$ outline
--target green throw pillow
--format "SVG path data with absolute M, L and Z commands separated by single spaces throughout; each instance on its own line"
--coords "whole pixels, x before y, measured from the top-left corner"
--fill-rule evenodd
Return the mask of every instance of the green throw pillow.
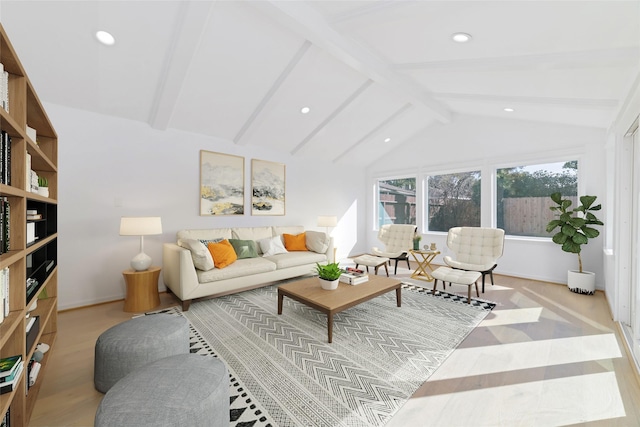
M 233 247 L 237 255 L 238 259 L 251 258 L 258 257 L 255 241 L 251 240 L 229 239 L 229 241 Z

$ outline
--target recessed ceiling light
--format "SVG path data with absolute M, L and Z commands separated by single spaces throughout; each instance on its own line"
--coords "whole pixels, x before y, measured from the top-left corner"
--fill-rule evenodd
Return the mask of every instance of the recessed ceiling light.
M 466 33 L 458 32 L 459 33 L 455 33 L 451 36 L 454 41 L 460 43 L 465 43 L 471 40 L 472 36 Z
M 302 107 L 300 111 L 302 114 L 306 114 L 310 112 L 310 108 L 308 107 Z
M 384 139 L 384 142 L 387 143 L 391 141 L 391 138 L 387 137 L 388 138 Z
M 113 45 L 115 42 L 115 38 L 109 33 L 105 31 L 97 31 L 95 35 L 96 37 L 102 44 L 107 45 Z
M 506 112 L 514 112 L 514 109 L 509 107 L 505 107 L 503 110 Z

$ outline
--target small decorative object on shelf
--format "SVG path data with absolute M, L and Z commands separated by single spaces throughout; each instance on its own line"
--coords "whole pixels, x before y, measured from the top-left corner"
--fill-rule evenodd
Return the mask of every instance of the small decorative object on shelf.
M 47 178 L 40 176 L 38 178 L 38 194 L 45 197 L 49 197 L 49 193 L 48 182 Z

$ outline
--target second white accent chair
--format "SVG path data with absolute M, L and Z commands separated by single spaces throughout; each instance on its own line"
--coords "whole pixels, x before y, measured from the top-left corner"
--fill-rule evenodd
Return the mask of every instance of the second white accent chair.
M 413 246 L 413 239 L 417 230 L 417 226 L 408 224 L 386 224 L 381 226 L 378 235 L 378 239 L 384 244 L 384 248 L 372 247 L 372 254 L 381 257 L 387 258 L 395 260 L 394 274 L 397 274 L 397 269 L 398 261 L 406 261 L 409 269 L 411 269 L 408 254 Z
M 497 267 L 497 260 L 503 255 L 504 245 L 504 230 L 498 228 L 478 227 L 455 227 L 448 230 L 447 246 L 454 253 L 455 257 L 447 256 L 443 257 L 445 263 L 451 267 L 457 269 L 469 271 L 476 271 L 482 273 L 482 291 L 484 294 L 485 275 L 490 275 L 492 285 L 494 284 L 492 271 Z

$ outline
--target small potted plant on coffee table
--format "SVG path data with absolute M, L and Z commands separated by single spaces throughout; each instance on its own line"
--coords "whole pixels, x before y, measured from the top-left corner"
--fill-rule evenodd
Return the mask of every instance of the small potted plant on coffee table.
M 339 281 L 340 276 L 342 273 L 338 263 L 330 263 L 325 265 L 316 263 L 316 271 L 318 274 L 320 283 L 322 288 L 326 290 L 332 290 L 337 289 Z

